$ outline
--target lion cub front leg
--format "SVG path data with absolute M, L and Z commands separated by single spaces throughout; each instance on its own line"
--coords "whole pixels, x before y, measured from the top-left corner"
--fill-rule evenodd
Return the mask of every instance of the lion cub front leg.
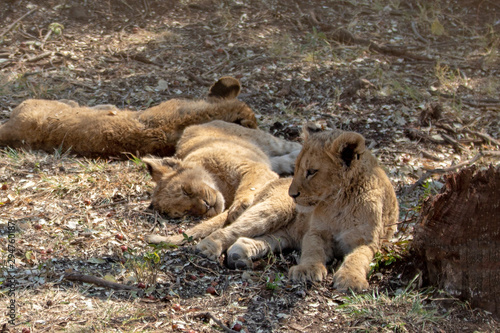
M 374 252 L 370 246 L 362 245 L 357 247 L 345 257 L 343 263 L 334 275 L 334 287 L 339 290 L 344 291 L 350 289 L 354 291 L 360 291 L 368 288 L 369 286 L 366 276 L 367 276 L 369 265 L 374 256 Z
M 321 281 L 327 276 L 327 270 L 325 264 L 327 260 L 331 257 L 331 244 L 318 232 L 308 231 L 303 238 L 302 243 L 302 251 L 299 264 L 290 268 L 289 276 L 292 280 L 299 281 Z
M 250 192 L 248 193 L 241 193 L 235 199 L 232 204 L 229 208 L 228 211 L 228 215 L 227 222 L 230 223 L 234 222 L 246 209 L 252 205 L 254 197 L 254 193 Z
M 226 224 L 228 213 L 225 211 L 218 215 L 217 215 L 210 219 L 202 222 L 194 227 L 186 231 L 187 239 L 183 234 L 165 237 L 166 236 L 155 235 L 157 234 L 147 235 L 145 238 L 146 242 L 153 244 L 166 243 L 170 244 L 179 245 L 185 243 L 188 238 L 192 237 L 193 240 L 197 240 L 205 237 L 209 235 L 216 230 L 222 228 Z
M 261 189 L 269 182 L 280 177 L 266 166 L 257 165 L 253 168 L 244 174 L 236 191 L 234 200 L 228 210 L 228 223 L 232 223 L 249 207 L 253 204 L 255 196 L 258 192 Z
M 234 243 L 241 237 L 254 237 L 267 234 L 288 224 L 294 216 L 293 213 L 293 205 L 286 205 L 286 201 L 277 201 L 269 199 L 264 201 L 255 203 L 240 216 L 237 220 L 223 228 L 215 231 L 197 244 L 196 248 L 202 254 L 213 260 L 215 260 Z
M 284 232 L 278 231 L 278 232 L 253 239 L 252 238 L 242 237 L 238 238 L 236 242 L 232 245 L 231 245 L 227 251 L 227 263 L 230 268 L 243 269 L 251 269 L 253 266 L 253 260 L 264 257 L 266 255 L 271 252 L 277 252 L 290 247 L 292 243 L 291 237 Z

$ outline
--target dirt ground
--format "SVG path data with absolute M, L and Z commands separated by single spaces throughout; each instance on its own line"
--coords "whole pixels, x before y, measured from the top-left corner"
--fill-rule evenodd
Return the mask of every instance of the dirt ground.
M 300 127 L 307 121 L 361 133 L 386 170 L 397 191 L 401 209 L 399 232 L 376 259 L 368 292 L 359 295 L 343 294 L 332 288 L 331 273 L 323 284 L 297 285 L 287 279 L 288 268 L 296 263 L 299 253 L 276 254 L 255 263 L 254 271 L 236 271 L 191 253 L 190 248 L 154 249 L 143 242 L 144 233 L 179 233 L 198 221 L 168 219 L 147 209 L 154 184 L 139 160 L 89 160 L 58 151 L 51 153 L 4 150 L 0 153 L 0 217 L 2 260 L 0 305 L 2 332 L 211 332 L 215 331 L 274 332 L 491 332 L 500 331 L 500 324 L 485 311 L 470 308 L 467 302 L 449 297 L 446 292 L 428 286 L 407 252 L 422 199 L 437 192 L 442 184 L 441 173 L 473 162 L 479 165 L 498 164 L 500 129 L 500 4 L 493 0 L 393 1 L 362 0 L 358 1 L 190 0 L 84 0 L 3 0 L 0 6 L 0 122 L 8 119 L 13 108 L 26 98 L 71 99 L 83 105 L 111 104 L 138 111 L 172 98 L 203 98 L 211 84 L 226 74 L 240 79 L 243 88 L 240 97 L 256 111 L 261 128 L 286 139 L 300 141 Z M 121 291 L 64 277 L 73 272 L 129 286 L 134 290 Z M 7 269 L 9 223 L 15 226 L 15 270 Z M 15 302 L 15 326 L 8 323 L 9 305 Z M 422 177 L 431 169 L 434 177 Z

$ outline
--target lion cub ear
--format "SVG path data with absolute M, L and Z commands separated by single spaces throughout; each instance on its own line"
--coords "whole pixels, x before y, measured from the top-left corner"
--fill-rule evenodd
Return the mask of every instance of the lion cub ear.
M 227 99 L 234 99 L 239 95 L 241 88 L 240 84 L 238 80 L 232 77 L 226 76 L 228 77 L 223 77 L 219 79 L 216 83 L 212 85 L 209 91 L 208 97 L 214 98 Z
M 302 127 L 302 132 L 301 137 L 305 142 L 312 134 L 316 133 L 321 132 L 324 130 L 315 123 L 311 122 L 306 122 Z
M 161 180 L 163 175 L 179 168 L 181 163 L 179 159 L 167 157 L 162 159 L 152 158 L 146 158 L 142 159 L 146 166 L 154 182 L 158 182 Z
M 361 135 L 357 133 L 351 132 L 347 132 L 340 135 L 331 143 L 331 147 L 330 151 L 337 157 L 340 157 L 344 164 L 348 167 L 350 167 L 353 161 L 360 159 L 360 155 L 365 151 L 365 138 Z

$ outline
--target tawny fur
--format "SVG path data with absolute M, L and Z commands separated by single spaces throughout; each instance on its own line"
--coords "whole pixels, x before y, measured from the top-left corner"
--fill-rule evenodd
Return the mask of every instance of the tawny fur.
M 75 101 L 26 100 L 14 109 L 9 120 L 0 127 L 0 147 L 6 147 L 30 149 L 40 149 L 49 152 L 60 149 L 84 156 L 124 156 L 123 152 L 141 156 L 152 154 L 159 156 L 172 156 L 175 150 L 175 146 L 183 131 L 189 125 L 204 123 L 217 119 L 239 124 L 245 127 L 256 128 L 257 124 L 254 113 L 247 104 L 236 99 L 240 89 L 239 81 L 230 77 L 223 77 L 213 85 L 206 100 L 193 101 L 173 99 L 139 112 L 118 109 L 108 105 L 91 108 L 78 106 Z
M 282 163 L 288 155 L 288 169 L 280 162 L 278 172 L 292 172 L 295 158 L 302 146 L 297 143 L 284 141 L 258 129 L 249 129 L 233 124 L 221 121 L 215 121 L 200 125 L 187 127 L 178 143 L 175 157 L 161 159 L 144 159 L 156 185 L 151 202 L 154 208 L 173 217 L 179 217 L 190 215 L 205 217 L 215 217 L 216 222 L 205 222 L 204 225 L 218 223 L 222 226 L 227 222 L 231 222 L 253 203 L 255 194 L 269 182 L 279 178 L 278 174 L 272 170 L 272 160 L 278 157 Z M 149 242 L 164 242 L 179 243 L 184 239 L 181 235 L 172 237 L 152 236 L 148 237 Z M 228 211 L 224 212 L 227 206 Z
M 231 224 L 223 228 L 223 224 L 213 219 L 206 225 L 201 224 L 185 232 L 189 236 L 204 239 L 197 244 L 197 250 L 214 260 L 227 250 L 228 266 L 241 268 L 252 267 L 252 260 L 264 256 L 270 251 L 279 251 L 285 249 L 301 249 L 301 256 L 299 264 L 291 268 L 289 274 L 293 280 L 310 281 L 322 281 L 327 273 L 326 263 L 337 257 L 344 257 L 343 262 L 334 275 L 334 286 L 341 290 L 351 289 L 357 291 L 367 288 L 368 284 L 366 277 L 371 260 L 383 241 L 392 238 L 398 216 L 398 206 L 393 187 L 375 158 L 365 147 L 364 138 L 357 133 L 336 131 L 306 134 L 306 140 L 296 162 L 294 179 L 279 179 L 267 184 L 256 196 L 253 205 L 246 210 Z

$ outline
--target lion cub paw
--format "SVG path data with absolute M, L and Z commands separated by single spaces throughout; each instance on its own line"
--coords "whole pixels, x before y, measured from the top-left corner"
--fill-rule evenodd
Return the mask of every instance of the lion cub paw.
M 227 264 L 229 268 L 234 269 L 252 269 L 253 267 L 253 262 L 250 258 L 240 255 L 242 254 L 236 253 L 230 253 L 228 250 L 227 259 Z
M 333 276 L 334 280 L 334 286 L 337 290 L 342 291 L 346 291 L 350 289 L 357 292 L 367 289 L 369 286 L 365 274 L 355 272 L 340 268 Z
M 150 234 L 145 236 L 145 241 L 150 244 L 157 244 L 164 243 L 177 245 L 181 245 L 185 240 L 184 236 L 182 235 L 178 235 L 167 237 L 154 234 Z
M 209 238 L 205 238 L 196 245 L 196 252 L 197 252 L 206 257 L 212 260 L 217 260 L 220 256 L 222 252 L 222 248 L 220 244 L 214 241 Z
M 325 278 L 327 274 L 327 270 L 325 266 L 321 263 L 316 263 L 314 264 L 301 264 L 291 267 L 289 272 L 289 276 L 292 280 L 297 281 L 304 281 L 302 282 L 311 281 L 316 281 L 320 282 Z

